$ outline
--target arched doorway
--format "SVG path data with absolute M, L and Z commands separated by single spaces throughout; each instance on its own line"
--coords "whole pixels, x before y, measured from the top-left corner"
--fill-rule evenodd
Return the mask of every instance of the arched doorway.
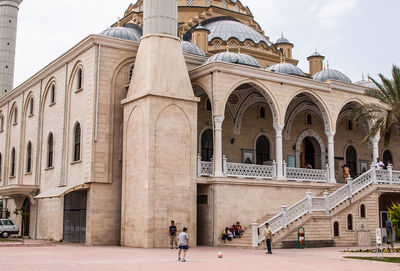
M 211 161 L 211 159 L 213 155 L 213 131 L 210 129 L 208 129 L 204 131 L 201 138 L 201 155 L 202 161 Z
M 86 220 L 87 198 L 87 190 L 82 190 L 80 191 L 75 191 L 65 195 L 64 200 L 64 214 L 63 237 L 64 241 L 70 242 L 85 243 L 86 235 Z
M 256 142 L 256 164 L 260 165 L 264 165 L 265 163 L 266 162 L 270 160 L 270 145 L 268 140 L 265 135 L 260 135 L 262 136 L 259 136 Z
M 346 150 L 346 163 L 348 166 L 350 170 L 350 174 L 353 179 L 356 175 L 357 177 L 357 157 L 355 148 L 353 146 L 349 146 Z
M 311 165 L 312 168 L 316 168 L 316 153 L 313 142 L 311 137 L 307 137 L 302 141 L 301 150 L 301 167 L 304 168 L 308 165 Z
M 307 129 L 307 130 L 300 134 L 296 142 L 296 166 L 304 169 L 307 163 L 311 165 L 315 169 L 322 169 L 325 164 L 326 160 L 325 146 L 323 141 L 321 137 L 317 133 L 311 129 Z
M 386 166 L 388 165 L 388 163 L 392 164 L 393 166 L 393 159 L 392 154 L 389 150 L 385 150 L 383 154 L 383 161 Z
M 23 236 L 29 236 L 30 218 L 30 206 L 31 206 L 29 198 L 26 198 L 23 203 L 22 210 L 22 221 L 21 232 Z

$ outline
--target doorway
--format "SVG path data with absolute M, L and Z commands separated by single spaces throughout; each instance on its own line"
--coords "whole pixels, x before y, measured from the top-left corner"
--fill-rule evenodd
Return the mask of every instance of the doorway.
M 389 150 L 385 150 L 383 154 L 383 162 L 387 167 L 388 163 L 392 164 L 393 167 L 393 159 L 392 154 Z
M 265 165 L 270 159 L 270 145 L 268 139 L 263 135 L 262 135 L 257 139 L 256 144 L 256 164 L 259 165 Z
M 351 146 L 349 146 L 346 150 L 346 163 L 348 166 L 350 170 L 350 176 L 353 178 L 357 176 L 357 157 L 355 148 Z
M 22 225 L 21 232 L 23 236 L 29 236 L 30 218 L 30 206 L 31 206 L 29 198 L 25 198 L 22 208 Z
M 70 242 L 85 243 L 86 235 L 86 220 L 87 198 L 87 190 L 82 190 L 69 193 L 64 198 L 64 216 L 63 237 L 64 241 Z

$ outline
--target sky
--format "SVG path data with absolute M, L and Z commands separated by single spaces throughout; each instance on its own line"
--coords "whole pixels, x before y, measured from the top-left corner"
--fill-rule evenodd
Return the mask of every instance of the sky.
M 398 23 L 400 0 L 241 0 L 243 4 L 248 6 L 253 13 L 255 19 L 274 43 L 283 34 L 290 42 L 294 43 L 293 56 L 300 61 L 298 65 L 305 73 L 309 71 L 308 63 L 306 58 L 316 50 L 327 58 L 331 69 L 337 69 L 349 76 L 353 82 L 361 80 L 363 72 L 377 78 L 378 72 L 390 77 L 392 63 L 400 66 L 400 54 L 398 50 L 400 42 Z M 17 37 L 16 61 L 14 87 L 22 83 L 90 34 L 97 34 L 122 17 L 132 0 L 24 0 L 20 6 Z

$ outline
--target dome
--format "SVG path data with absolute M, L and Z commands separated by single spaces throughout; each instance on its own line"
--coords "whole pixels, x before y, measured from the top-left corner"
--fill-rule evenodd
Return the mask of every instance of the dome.
M 135 29 L 131 27 L 111 27 L 101 32 L 100 35 L 122 39 L 139 42 L 142 35 L 141 31 L 139 29 Z
M 210 32 L 208 37 L 210 42 L 211 41 L 216 38 L 220 38 L 225 42 L 229 40 L 230 38 L 234 38 L 242 42 L 246 40 L 250 40 L 257 44 L 261 42 L 265 42 L 269 46 L 272 44 L 264 36 L 252 28 L 244 24 L 239 22 L 227 19 L 223 19 L 206 23 L 203 24 L 203 27 L 207 28 Z
M 289 63 L 279 63 L 271 66 L 266 69 L 267 71 L 271 71 L 281 73 L 292 75 L 305 76 L 305 75 L 301 69 L 294 65 Z
M 332 69 L 326 69 L 328 70 L 323 70 L 319 72 L 318 72 L 311 77 L 315 80 L 316 80 L 324 82 L 328 80 L 335 80 L 344 82 L 348 83 L 352 83 L 352 82 L 346 75 L 339 71 Z
M 324 60 L 325 56 L 322 55 L 317 52 L 314 52 L 313 54 L 306 58 L 308 59 L 316 57 L 322 57 Z
M 354 83 L 361 86 L 362 86 L 366 88 L 372 88 L 376 89 L 378 88 L 376 84 L 375 83 L 371 81 L 362 80 Z
M 214 55 L 207 59 L 206 63 L 214 62 L 215 61 L 219 61 L 231 63 L 239 64 L 257 67 L 258 67 L 259 69 L 260 65 L 257 60 L 253 57 L 245 54 L 234 53 L 230 52 L 223 52 Z
M 277 45 L 282 44 L 292 44 L 288 39 L 282 36 L 282 37 L 277 40 L 275 44 Z
M 194 44 L 190 42 L 186 41 L 182 41 L 181 43 L 182 49 L 184 53 L 192 54 L 196 55 L 205 56 L 205 54 L 201 48 Z

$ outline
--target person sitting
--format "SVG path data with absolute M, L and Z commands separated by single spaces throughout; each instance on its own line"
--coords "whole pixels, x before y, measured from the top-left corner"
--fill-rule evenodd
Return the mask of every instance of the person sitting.
M 222 237 L 222 241 L 224 241 L 225 243 L 226 240 L 231 241 L 232 239 L 233 238 L 229 236 L 233 234 L 230 232 L 228 227 L 227 226 L 223 232 Z
M 235 237 L 241 238 L 242 233 L 243 231 L 242 227 L 239 222 L 236 222 L 236 224 L 234 228 Z

